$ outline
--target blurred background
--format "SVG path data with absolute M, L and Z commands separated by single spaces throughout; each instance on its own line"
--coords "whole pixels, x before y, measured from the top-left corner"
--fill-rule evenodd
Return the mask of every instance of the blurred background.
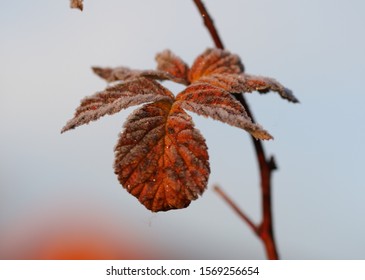
M 120 186 L 113 171 L 113 149 L 126 118 L 135 107 L 61 135 L 60 130 L 72 116 L 81 99 L 103 89 L 107 85 L 90 71 L 91 66 L 127 66 L 139 69 L 155 68 L 154 55 L 168 47 L 191 65 L 195 57 L 213 44 L 193 1 L 161 0 L 148 1 L 86 0 L 84 12 L 69 9 L 69 1 L 10 1 L 0 0 L 0 259 L 266 259 L 263 246 L 246 225 L 213 190 L 213 184 L 219 184 L 255 222 L 259 222 L 261 213 L 258 171 L 251 140 L 245 131 L 194 115 L 194 122 L 206 139 L 210 154 L 211 174 L 208 187 L 204 194 L 186 209 L 157 213 L 150 212 Z M 207 7 L 213 17 L 227 49 L 241 56 L 247 73 L 275 78 L 293 91 L 302 104 L 291 104 L 272 93 L 267 95 L 251 94 L 247 97 L 256 118 L 276 139 L 264 144 L 268 154 L 276 157 L 279 170 L 273 174 L 274 228 L 280 255 L 284 259 L 365 259 L 364 184 L 363 174 L 365 98 L 363 87 L 365 68 L 364 1 L 316 0 L 303 1 L 295 0 L 230 1 L 205 0 Z M 177 93 L 182 88 L 169 83 L 163 83 Z

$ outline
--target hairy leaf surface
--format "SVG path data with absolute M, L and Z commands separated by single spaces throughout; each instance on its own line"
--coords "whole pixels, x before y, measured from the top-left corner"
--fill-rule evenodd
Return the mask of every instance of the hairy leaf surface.
M 177 78 L 181 78 L 180 79 L 185 82 L 182 84 L 188 84 L 188 76 L 189 68 L 185 62 L 180 58 L 174 54 L 169 50 L 166 50 L 156 55 L 157 66 L 157 70 L 163 71 L 168 73 Z
M 115 172 L 124 188 L 138 199 L 144 206 L 152 211 L 164 211 L 186 207 L 203 192 L 206 187 L 210 170 L 209 166 L 207 149 L 204 138 L 194 126 L 190 116 L 185 113 L 180 107 L 167 100 L 144 105 L 142 108 L 136 110 L 129 118 L 125 124 L 125 128 L 115 148 Z
M 239 57 L 227 51 L 218 49 L 208 49 L 197 58 L 190 69 L 181 59 L 167 50 L 156 55 L 157 70 L 135 70 L 125 67 L 109 68 L 93 67 L 94 72 L 108 82 L 115 82 L 113 86 L 82 100 L 73 117 L 60 132 L 66 131 L 98 119 L 103 116 L 116 113 L 127 107 L 147 103 L 141 108 L 136 110 L 128 119 L 116 145 L 114 169 L 120 182 L 126 190 L 137 198 L 146 207 L 152 211 L 165 211 L 186 207 L 205 190 L 210 172 L 207 149 L 204 138 L 194 126 L 191 117 L 184 111 L 186 110 L 247 130 L 254 138 L 266 140 L 273 139 L 271 135 L 258 124 L 253 123 L 242 104 L 232 95 L 255 91 L 262 93 L 270 91 L 277 92 L 283 98 L 293 102 L 298 102 L 291 91 L 273 79 L 243 74 L 244 68 Z M 175 97 L 171 92 L 154 80 L 170 80 L 188 86 Z M 72 6 L 82 5 L 82 1 L 72 1 Z
M 65 132 L 65 131 L 90 122 L 96 120 L 105 115 L 111 115 L 131 106 L 137 105 L 148 102 L 152 102 L 164 99 L 174 99 L 172 93 L 155 81 L 144 78 L 138 78 L 110 87 L 103 91 L 95 94 L 82 100 L 80 105 L 76 110 L 74 117 L 65 125 L 61 132 Z
M 156 80 L 169 80 L 173 81 L 177 83 L 186 84 L 186 80 L 178 77 L 176 77 L 167 72 L 158 70 L 136 70 L 126 67 L 106 68 L 98 67 L 93 67 L 92 69 L 95 74 L 109 82 L 119 81 L 123 81 L 140 77 L 143 77 Z
M 293 94 L 291 90 L 287 88 L 286 88 L 277 81 L 275 79 L 264 77 L 259 76 L 247 75 L 243 75 L 243 76 L 245 80 L 245 84 L 242 91 L 244 92 L 248 92 L 257 91 L 261 93 L 266 93 L 270 91 L 277 92 L 282 98 L 294 103 L 298 103 L 299 101 Z
M 248 116 L 243 106 L 228 92 L 220 88 L 207 84 L 192 84 L 176 97 L 176 100 L 182 108 L 196 113 L 203 116 L 212 118 L 231 125 L 237 127 L 244 129 L 250 133 L 256 138 L 265 140 L 272 139 L 271 135 L 259 125 L 252 123 L 251 119 Z
M 215 86 L 219 87 L 231 93 L 249 93 L 255 91 L 262 93 L 266 93 L 270 91 L 276 92 L 283 98 L 291 102 L 295 103 L 299 102 L 297 98 L 293 95 L 292 91 L 284 87 L 280 83 L 273 79 L 265 77 L 255 76 L 244 74 L 236 75 L 238 74 L 212 74 L 214 75 L 204 76 L 198 80 L 202 83 L 208 83 Z
M 197 57 L 192 66 L 189 73 L 189 79 L 192 83 L 200 79 L 201 77 L 216 74 L 239 74 L 243 72 L 244 68 L 239 57 L 227 51 L 219 49 L 207 49 L 204 53 Z

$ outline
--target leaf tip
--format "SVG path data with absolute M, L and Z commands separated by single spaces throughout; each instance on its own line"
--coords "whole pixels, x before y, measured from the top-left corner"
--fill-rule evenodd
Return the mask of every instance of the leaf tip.
M 76 127 L 72 126 L 74 127 L 70 127 L 66 124 L 61 130 L 60 133 L 62 134 L 68 131 L 69 130 L 70 130 Z
M 287 88 L 284 88 L 285 95 L 287 100 L 293 103 L 300 103 L 299 99 L 298 99 L 294 96 L 293 91 Z
M 252 131 L 250 132 L 253 137 L 257 140 L 273 140 L 274 138 L 273 136 L 266 131 L 264 130 L 255 130 L 257 131 Z
M 103 79 L 108 80 L 111 75 L 112 71 L 112 69 L 110 68 L 105 68 L 93 66 L 94 67 L 91 67 L 93 72 L 98 76 Z

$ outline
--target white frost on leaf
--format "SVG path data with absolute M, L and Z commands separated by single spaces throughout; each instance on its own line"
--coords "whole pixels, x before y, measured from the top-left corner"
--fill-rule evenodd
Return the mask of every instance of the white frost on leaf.
M 170 74 L 177 79 L 180 79 L 182 84 L 188 85 L 189 84 L 188 79 L 189 68 L 187 64 L 179 57 L 175 55 L 172 51 L 168 50 L 161 51 L 163 52 L 157 54 L 155 58 L 157 63 L 157 70 L 163 71 L 168 73 Z
M 153 94 L 142 95 L 120 94 L 120 98 L 117 99 L 111 103 L 107 104 L 100 104 L 99 100 L 94 103 L 98 105 L 98 109 L 87 109 L 82 112 L 69 121 L 60 132 L 62 133 L 68 130 L 73 129 L 79 126 L 96 120 L 106 115 L 111 115 L 129 107 L 138 105 L 149 102 L 154 102 L 171 98 L 164 96 L 160 96 Z M 98 97 L 99 93 L 93 97 Z M 92 108 L 92 106 L 87 106 Z
M 218 87 L 208 84 L 203 83 L 199 84 L 194 83 L 185 89 L 184 91 L 177 95 L 176 99 L 180 107 L 206 117 L 210 117 L 233 126 L 241 128 L 247 131 L 256 138 L 266 140 L 274 138 L 270 134 L 259 125 L 253 123 L 247 113 L 244 107 L 228 92 Z
M 172 101 L 174 97 L 169 91 L 156 82 L 145 78 L 141 78 L 133 80 L 110 87 L 103 91 L 83 99 L 80 105 L 76 110 L 74 117 L 65 125 L 61 131 L 61 133 L 87 123 L 98 119 L 106 115 L 111 115 L 129 107 L 149 102 L 154 102 L 166 99 Z
M 260 93 L 266 93 L 270 91 L 277 92 L 282 98 L 294 103 L 298 103 L 299 101 L 293 94 L 291 90 L 286 88 L 274 79 L 265 77 L 249 75 L 245 74 L 212 74 L 214 75 L 204 76 L 198 80 L 201 83 L 207 83 L 223 89 L 233 94 L 238 93 L 250 93 L 254 91 L 258 91 Z
M 249 75 L 247 74 L 243 74 L 243 76 L 246 80 L 247 89 L 253 91 L 257 91 L 261 93 L 266 93 L 270 91 L 277 92 L 282 98 L 294 103 L 299 103 L 299 100 L 296 98 L 291 90 L 285 87 L 276 80 L 275 79 L 266 77 Z M 246 91 L 249 92 L 251 91 Z
M 104 79 L 108 82 L 120 81 L 124 81 L 135 78 L 142 77 L 157 80 L 170 80 L 182 84 L 187 84 L 187 82 L 184 78 L 177 77 L 167 72 L 159 70 L 137 70 L 126 67 L 107 68 L 97 67 L 93 67 L 92 69 L 95 74 Z
M 211 118 L 236 127 L 244 129 L 257 139 L 266 140 L 274 139 L 267 131 L 263 129 L 260 125 L 252 123 L 252 121 L 248 118 L 239 113 L 235 113 L 222 106 L 220 107 L 209 106 L 192 102 L 187 102 L 185 101 L 180 103 L 180 106 L 185 109 L 206 117 L 210 117 Z

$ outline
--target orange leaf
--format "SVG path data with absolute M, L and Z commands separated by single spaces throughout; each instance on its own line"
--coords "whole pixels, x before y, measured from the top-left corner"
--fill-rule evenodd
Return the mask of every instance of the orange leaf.
M 274 90 L 282 97 L 293 102 L 298 102 L 290 90 L 284 87 L 274 79 L 247 75 L 243 73 L 244 68 L 238 56 L 219 49 L 208 49 L 196 59 L 191 69 L 178 57 L 169 51 L 164 51 L 156 56 L 158 70 L 134 70 L 126 67 L 108 68 L 93 67 L 94 72 L 108 82 L 120 81 L 117 84 L 82 100 L 73 117 L 65 126 L 61 132 L 86 124 L 108 114 L 114 114 L 125 108 L 149 102 L 130 116 L 115 148 L 115 158 L 114 169 L 121 184 L 147 208 L 154 212 L 185 208 L 205 190 L 210 172 L 207 149 L 204 138 L 194 126 L 191 118 L 183 109 L 244 129 L 258 139 L 272 139 L 271 135 L 258 124 L 253 123 L 242 104 L 231 94 L 256 91 L 263 93 Z M 175 97 L 172 93 L 154 80 L 169 80 L 189 86 Z
M 294 103 L 300 102 L 293 94 L 291 90 L 286 88 L 274 79 L 265 77 L 246 75 L 248 74 L 215 74 L 203 77 L 199 79 L 198 83 L 207 83 L 212 85 L 223 89 L 231 93 L 249 93 L 255 91 L 262 93 L 266 93 L 270 91 L 277 92 L 282 98 Z
M 104 79 L 108 82 L 121 81 L 129 80 L 134 78 L 143 77 L 156 80 L 169 80 L 173 81 L 177 83 L 186 84 L 186 80 L 172 75 L 164 71 L 154 70 L 137 70 L 131 69 L 127 67 L 105 68 L 99 67 L 91 67 L 95 74 Z
M 66 131 L 98 119 L 103 116 L 108 114 L 111 115 L 131 106 L 138 105 L 143 103 L 157 101 L 163 99 L 174 99 L 172 93 L 155 81 L 144 78 L 137 78 L 139 79 L 130 80 L 124 83 L 120 83 L 92 96 L 83 99 L 80 105 L 76 110 L 74 117 L 65 125 L 61 132 L 62 133 Z
M 181 107 L 185 109 L 206 117 L 210 117 L 216 120 L 244 129 L 250 133 L 256 138 L 265 140 L 272 139 L 272 137 L 267 131 L 263 130 L 261 126 L 254 124 L 248 116 L 243 106 L 228 92 L 220 88 L 207 84 L 196 83 L 189 86 L 184 91 L 177 95 L 176 100 Z
M 76 8 L 82 11 L 83 9 L 83 0 L 71 0 L 70 3 L 71 8 Z
M 247 89 L 245 85 L 246 84 L 246 80 L 243 75 L 233 74 L 214 74 L 210 75 L 201 77 L 198 81 L 198 83 L 206 83 L 220 88 L 232 94 L 234 93 L 238 93 L 247 92 Z
M 184 81 L 186 82 L 182 84 L 188 84 L 188 76 L 189 68 L 185 62 L 180 58 L 174 54 L 169 50 L 166 50 L 156 55 L 156 60 L 158 64 L 157 67 L 158 70 L 166 72 L 177 78 L 179 78 Z
M 227 51 L 219 49 L 207 49 L 204 53 L 197 57 L 190 70 L 189 74 L 189 78 L 190 82 L 194 82 L 204 76 L 215 74 L 238 74 L 243 72 L 244 68 L 243 64 L 241 62 L 239 57 Z
M 209 166 L 207 149 L 204 138 L 194 126 L 190 116 L 185 113 L 179 106 L 174 105 L 172 101 L 164 100 L 145 105 L 141 108 L 136 110 L 129 118 L 125 124 L 125 128 L 115 148 L 116 154 L 114 168 L 120 182 L 126 190 L 136 197 L 147 208 L 154 212 L 174 209 L 185 208 L 205 190 L 210 170 Z
M 294 103 L 298 103 L 299 101 L 293 94 L 291 90 L 287 88 L 286 88 L 277 81 L 274 79 L 265 77 L 248 75 L 244 74 L 243 76 L 245 80 L 245 81 L 242 92 L 246 92 L 257 91 L 261 93 L 266 93 L 270 91 L 273 91 L 278 93 L 282 98 Z

